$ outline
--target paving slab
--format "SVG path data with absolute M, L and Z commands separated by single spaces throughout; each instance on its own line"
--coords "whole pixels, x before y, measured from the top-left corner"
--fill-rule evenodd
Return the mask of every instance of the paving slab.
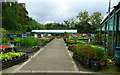
M 55 39 L 46 45 L 46 47 L 34 57 L 22 67 L 19 71 L 20 72 L 25 72 L 23 71 L 28 72 L 26 71 L 30 72 L 31 70 L 31 72 L 38 71 L 36 72 L 45 71 L 75 71 L 75 67 L 73 66 L 76 65 L 72 63 L 73 59 L 72 58 L 71 59 L 67 50 L 64 42 L 63 39 L 59 38 L 61 39 Z

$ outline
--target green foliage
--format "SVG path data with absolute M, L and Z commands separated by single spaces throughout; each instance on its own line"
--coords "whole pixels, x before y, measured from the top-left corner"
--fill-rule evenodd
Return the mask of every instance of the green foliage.
M 9 40 L 9 38 L 6 38 L 7 29 L 6 31 L 4 28 L 0 28 L 0 44 L 3 42 L 8 42 Z
M 2 59 L 7 60 L 11 60 L 13 58 L 11 57 L 21 56 L 25 54 L 24 52 L 9 52 L 7 53 L 0 53 L 0 59 L 4 60 Z
M 17 37 L 12 40 L 15 42 L 20 42 L 21 40 L 21 38 Z
M 18 17 L 18 11 L 19 13 L 18 9 L 18 5 L 16 3 L 4 2 L 2 4 L 2 24 L 3 28 L 5 28 L 7 30 L 14 30 L 12 31 L 16 30 L 18 22 L 17 23 Z
M 14 32 L 22 33 L 28 31 L 26 32 L 31 32 L 31 30 L 36 29 L 45 29 L 45 26 L 44 26 L 33 19 L 29 17 L 28 18 L 28 13 L 25 7 L 25 3 L 10 2 L 3 2 L 2 5 L 2 26 L 6 31 L 7 29 L 8 33 L 16 33 Z
M 101 22 L 103 18 L 101 12 L 93 12 L 93 14 L 91 14 L 90 18 L 90 22 L 91 24 L 95 29 L 99 27 L 100 26 L 100 22 Z
M 0 43 L 0 45 L 10 45 L 12 43 L 8 42 L 2 42 L 4 43 Z
M 99 12 L 94 12 L 90 15 L 89 16 L 88 11 L 83 11 L 85 12 L 80 12 L 78 16 L 76 17 L 79 18 L 80 22 L 79 20 L 78 26 L 79 24 L 81 29 L 81 26 L 84 30 L 82 31 L 89 33 L 96 33 L 96 30 L 99 25 L 100 27 L 100 23 L 102 20 L 103 19 L 101 13 Z M 80 31 L 81 33 L 81 30 Z
M 49 39 L 46 38 L 41 38 L 42 42 L 45 42 Z
M 21 39 L 20 44 L 22 46 L 31 47 L 37 45 L 38 45 L 38 41 L 33 39 L 25 38 L 27 39 Z
M 89 11 L 83 11 L 85 12 L 80 12 L 77 17 L 80 21 L 80 22 L 84 23 L 82 22 L 87 22 L 88 23 L 90 19 L 88 12 Z
M 84 44 L 86 43 L 83 41 L 77 40 L 77 43 Z

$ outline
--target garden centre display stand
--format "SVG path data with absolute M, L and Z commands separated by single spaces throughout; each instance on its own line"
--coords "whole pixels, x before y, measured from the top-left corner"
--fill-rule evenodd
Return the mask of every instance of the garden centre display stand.
M 17 64 L 24 62 L 28 59 L 28 56 L 29 55 L 25 54 L 21 56 L 12 57 L 12 59 L 8 60 L 3 59 L 1 60 L 0 61 L 1 62 L 0 65 L 1 68 L 0 69 L 1 70 L 5 69 Z M 12 45 L 6 45 L 0 46 L 1 51 L 1 53 L 3 48 L 4 50 L 5 53 L 10 52 L 12 51 L 8 49 L 10 49 L 14 47 L 13 43 Z M 7 49 L 9 50 L 6 50 Z

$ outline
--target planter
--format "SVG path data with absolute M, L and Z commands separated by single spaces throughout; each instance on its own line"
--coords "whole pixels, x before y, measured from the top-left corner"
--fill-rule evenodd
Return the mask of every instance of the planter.
M 90 68 L 91 66 L 91 59 L 87 58 L 84 58 L 83 60 L 84 62 L 82 63 L 86 66 L 84 67 Z
M 73 59 L 75 59 L 81 64 L 85 67 L 88 68 L 90 68 L 94 71 L 98 71 L 103 67 L 105 66 L 105 62 L 103 63 L 102 61 L 101 63 L 99 59 L 94 60 L 96 59 L 93 60 L 85 57 L 84 57 L 81 55 L 77 53 L 74 53 L 73 55 Z
M 66 46 L 72 45 L 77 43 L 66 43 Z
M 41 47 L 46 45 L 46 43 L 45 42 L 41 42 L 40 41 L 39 46 L 41 46 Z
M 101 63 L 100 61 L 100 68 L 103 68 L 105 66 L 106 62 L 102 61 Z
M 3 63 L 3 60 L 1 64 L 0 62 L 0 66 L 2 66 L 2 69 L 0 69 L 1 70 L 8 68 L 14 65 L 16 65 L 20 63 L 24 62 L 28 59 L 28 55 L 25 55 L 21 56 L 15 59 L 4 61 Z
M 71 50 L 72 52 L 72 48 L 73 46 L 72 45 L 68 45 L 68 50 Z
M 27 53 L 31 53 L 39 50 L 40 48 L 40 46 L 34 46 L 32 47 L 31 47 Z
M 74 54 L 74 59 L 77 59 L 79 63 L 88 68 L 91 67 L 91 59 L 86 58 L 81 55 L 77 55 L 79 54 L 75 55 Z
M 98 61 L 91 61 L 91 69 L 95 71 L 101 70 L 100 69 L 100 62 Z

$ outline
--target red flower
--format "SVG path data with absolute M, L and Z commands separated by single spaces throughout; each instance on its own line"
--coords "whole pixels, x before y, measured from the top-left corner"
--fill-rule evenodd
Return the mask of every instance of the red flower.
M 87 52 L 87 50 L 85 49 L 83 50 L 81 51 L 83 52 Z
M 90 54 L 94 54 L 94 52 L 90 52 Z
M 72 47 L 76 49 L 79 47 Z

